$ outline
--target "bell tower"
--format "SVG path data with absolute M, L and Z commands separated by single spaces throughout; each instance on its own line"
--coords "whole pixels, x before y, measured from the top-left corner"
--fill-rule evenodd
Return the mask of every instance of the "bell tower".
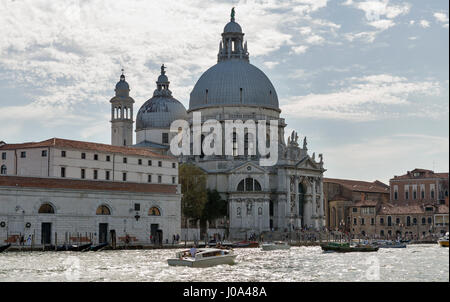
M 129 146 L 133 145 L 133 108 L 134 100 L 129 95 L 130 88 L 128 84 L 125 80 L 125 76 L 122 68 L 122 74 L 120 77 L 120 81 L 116 84 L 115 91 L 115 96 L 110 100 L 111 106 L 111 144 L 115 146 Z

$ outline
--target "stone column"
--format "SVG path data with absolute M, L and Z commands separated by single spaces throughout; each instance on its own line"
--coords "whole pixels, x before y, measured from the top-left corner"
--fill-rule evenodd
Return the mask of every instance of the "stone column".
M 312 202 L 310 206 L 311 206 L 311 214 L 312 216 L 316 217 L 317 215 L 317 204 L 316 185 L 316 180 L 317 179 L 313 178 L 312 183 Z M 312 219 L 312 226 L 316 228 L 317 227 L 316 222 L 317 222 L 316 218 Z
M 325 226 L 325 206 L 324 201 L 323 184 L 323 178 L 320 178 L 320 214 L 321 218 L 320 222 L 321 221 L 320 225 L 321 227 Z
M 285 209 L 285 217 L 284 219 L 285 221 L 290 214 L 290 210 L 291 192 L 291 176 L 289 175 L 286 176 L 287 182 L 287 195 Z M 283 224 L 286 225 L 286 222 Z
M 297 176 L 295 176 L 294 186 L 295 194 L 295 216 L 297 217 L 296 219 L 295 226 L 297 227 L 301 227 L 301 222 L 299 216 L 299 211 L 300 207 L 299 202 L 299 190 L 298 192 L 299 184 L 299 177 Z

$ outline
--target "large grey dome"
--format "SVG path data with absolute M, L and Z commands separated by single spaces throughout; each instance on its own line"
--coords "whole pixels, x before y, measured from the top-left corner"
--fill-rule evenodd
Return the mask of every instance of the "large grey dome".
M 221 61 L 206 71 L 197 82 L 190 96 L 189 110 L 195 110 L 201 108 L 219 106 L 233 106 L 238 105 L 264 107 L 279 110 L 278 98 L 274 87 L 266 75 L 258 68 L 244 60 L 233 59 Z
M 186 119 L 187 115 L 185 107 L 179 101 L 172 97 L 162 96 L 154 96 L 142 105 L 137 115 L 136 122 L 136 131 L 140 130 L 152 128 L 170 128 L 171 123 L 176 120 L 181 119 Z

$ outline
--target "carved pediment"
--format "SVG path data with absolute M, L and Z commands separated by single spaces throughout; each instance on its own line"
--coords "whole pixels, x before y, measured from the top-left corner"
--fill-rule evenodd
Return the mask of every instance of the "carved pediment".
M 321 168 L 319 164 L 314 162 L 309 156 L 307 156 L 298 163 L 296 165 L 297 168 L 311 169 L 315 169 L 320 170 Z
M 229 171 L 230 174 L 263 174 L 267 172 L 265 169 L 251 162 L 247 162 Z

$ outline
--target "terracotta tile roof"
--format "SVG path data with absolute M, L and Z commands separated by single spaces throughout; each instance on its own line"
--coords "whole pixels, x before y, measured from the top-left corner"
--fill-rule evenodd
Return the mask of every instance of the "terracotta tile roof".
M 334 196 L 335 197 L 329 199 L 329 201 L 351 201 L 351 199 L 345 197 L 340 195 L 338 195 Z
M 362 200 L 355 202 L 354 206 L 356 207 L 365 206 L 377 206 L 378 202 L 379 203 L 378 201 L 370 200 Z
M 171 156 L 166 155 L 162 155 L 145 148 L 140 148 L 120 146 L 112 146 L 112 145 L 72 140 L 56 138 L 52 138 L 47 140 L 39 142 L 30 142 L 18 144 L 6 144 L 2 146 L 0 144 L 0 150 L 6 150 L 23 149 L 34 148 L 51 147 L 68 148 L 85 150 L 102 152 L 141 156 L 167 159 L 172 160 L 176 160 L 176 158 Z
M 449 178 L 449 174 L 448 172 L 440 173 L 435 173 L 434 171 L 430 170 L 415 168 L 417 169 L 415 169 L 411 171 L 407 171 L 407 173 L 403 175 L 398 176 L 394 176 L 391 180 L 405 179 L 410 179 L 419 178 L 423 179 L 424 178 Z M 415 175 L 414 177 L 414 173 L 421 173 L 421 175 L 416 177 Z
M 23 177 L 13 176 L 0 176 L 0 186 L 5 186 L 34 188 L 57 189 L 91 190 L 112 191 L 119 191 L 139 193 L 157 193 L 176 194 L 177 189 L 177 185 L 161 184 L 133 183 L 129 182 L 114 182 L 100 181 L 78 180 L 71 179 L 51 178 Z
M 416 202 L 410 202 L 406 204 L 394 203 L 383 203 L 380 207 L 379 215 L 383 215 L 404 214 L 426 214 L 425 207 L 432 205 L 436 210 L 432 214 L 442 214 L 449 213 L 449 209 L 447 205 L 433 205 L 424 203 Z
M 379 181 L 370 182 L 354 180 L 343 179 L 325 178 L 324 177 L 324 182 L 332 183 L 336 183 L 341 185 L 352 191 L 364 192 L 379 193 L 389 193 L 389 186 Z

